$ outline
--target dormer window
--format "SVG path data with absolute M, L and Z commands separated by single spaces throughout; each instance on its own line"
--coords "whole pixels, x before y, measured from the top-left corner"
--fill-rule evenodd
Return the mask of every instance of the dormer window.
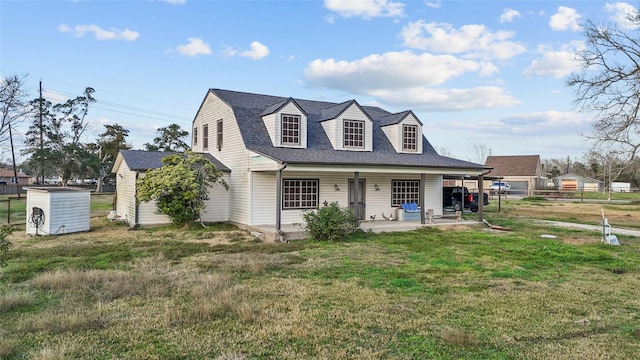
M 281 117 L 281 145 L 300 145 L 300 139 L 301 119 L 299 115 L 291 115 L 283 114 Z
M 343 131 L 344 142 L 343 145 L 346 148 L 364 148 L 365 140 L 365 122 L 358 120 L 344 120 Z
M 403 151 L 417 151 L 417 147 L 418 139 L 417 135 L 418 133 L 418 127 L 415 125 L 403 125 L 402 135 L 403 133 L 402 141 Z

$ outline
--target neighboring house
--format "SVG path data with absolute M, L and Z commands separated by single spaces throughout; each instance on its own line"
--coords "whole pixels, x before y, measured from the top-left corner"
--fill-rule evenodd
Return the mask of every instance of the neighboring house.
M 17 181 L 16 183 L 16 178 L 13 169 L 0 168 L 0 184 L 5 185 L 14 185 L 17 183 L 21 185 L 28 185 L 30 176 L 20 172 L 17 173 Z
M 160 152 L 133 150 L 121 150 L 117 157 L 112 172 L 116 173 L 116 198 L 115 202 L 117 215 L 131 226 L 138 224 L 145 225 L 165 224 L 171 222 L 167 216 L 156 213 L 155 203 L 150 202 L 136 203 L 136 183 L 137 179 L 144 176 L 147 170 L 158 168 L 162 166 L 162 157 L 174 154 L 170 152 Z M 206 222 L 219 222 L 228 221 L 228 194 L 222 186 L 216 184 L 210 191 L 209 200 L 205 202 L 206 207 L 202 214 L 202 220 Z M 228 183 L 230 170 L 210 155 L 202 154 L 208 159 L 220 170 L 224 173 L 224 178 Z
M 603 181 L 579 175 L 572 173 L 568 173 L 563 175 L 558 176 L 553 179 L 554 184 L 558 190 L 565 191 L 575 191 L 596 192 L 600 192 L 604 190 L 604 185 Z
M 511 192 L 516 192 L 531 195 L 533 191 L 542 188 L 545 184 L 546 178 L 539 155 L 518 155 L 514 156 L 488 156 L 484 165 L 494 168 L 489 176 L 496 178 L 500 178 L 511 186 Z M 485 188 L 489 189 L 490 183 L 486 183 Z

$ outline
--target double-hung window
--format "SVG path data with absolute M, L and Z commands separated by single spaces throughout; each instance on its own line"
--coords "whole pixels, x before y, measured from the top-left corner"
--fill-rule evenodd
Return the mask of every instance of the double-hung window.
M 419 206 L 419 198 L 420 180 L 392 180 L 392 186 L 391 205 L 395 207 L 400 206 L 404 203 L 411 203 L 416 202 Z
M 281 141 L 282 145 L 300 145 L 300 133 L 301 121 L 300 116 L 296 115 L 289 115 L 283 114 L 281 117 Z
M 365 140 L 365 122 L 358 120 L 344 120 L 343 131 L 343 135 L 344 139 L 343 146 L 346 148 L 364 148 Z
M 282 209 L 302 209 L 317 208 L 318 206 L 319 181 L 315 179 L 285 179 L 283 182 L 283 198 Z
M 217 128 L 216 132 L 217 136 L 217 148 L 220 152 L 223 144 L 223 122 L 222 120 L 218 120 L 217 123 Z
M 204 124 L 206 125 L 203 125 L 202 135 L 203 139 L 202 144 L 203 142 L 203 149 L 208 149 L 209 143 L 209 129 L 208 124 Z
M 418 127 L 415 125 L 403 125 L 403 134 L 402 139 L 403 142 L 402 147 L 404 151 L 417 151 L 418 135 Z
M 198 129 L 199 128 L 195 127 L 193 129 L 193 145 L 194 147 L 197 146 L 198 142 Z

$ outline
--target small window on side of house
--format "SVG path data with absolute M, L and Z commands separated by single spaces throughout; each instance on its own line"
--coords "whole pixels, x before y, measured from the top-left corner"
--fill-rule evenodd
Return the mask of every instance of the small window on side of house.
M 193 145 L 196 146 L 198 145 L 198 129 L 199 128 L 195 127 L 193 129 Z
M 203 125 L 203 135 L 202 133 L 203 141 L 203 149 L 208 149 L 209 141 L 209 137 L 208 124 L 204 124 L 206 125 Z
M 300 145 L 300 135 L 301 121 L 300 116 L 296 115 L 289 115 L 283 114 L 281 117 L 281 145 Z
M 221 151 L 223 144 L 223 122 L 222 120 L 218 120 L 217 123 L 217 147 L 218 151 Z

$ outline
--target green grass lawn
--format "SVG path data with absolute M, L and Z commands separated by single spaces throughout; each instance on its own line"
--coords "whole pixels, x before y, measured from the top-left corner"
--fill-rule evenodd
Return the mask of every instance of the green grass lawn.
M 426 229 L 410 232 L 361 234 L 341 243 L 321 243 L 307 240 L 288 243 L 265 243 L 227 226 L 189 229 L 162 228 L 128 231 L 121 225 L 94 218 L 91 232 L 52 237 L 30 237 L 15 234 L 8 267 L 3 268 L 0 289 L 0 358 L 175 359 L 579 359 L 634 359 L 640 352 L 640 240 L 621 236 L 624 245 L 616 247 L 601 244 L 597 233 L 541 227 L 510 217 L 514 231 L 500 232 L 480 228 Z M 557 239 L 542 239 L 539 234 L 554 234 Z

